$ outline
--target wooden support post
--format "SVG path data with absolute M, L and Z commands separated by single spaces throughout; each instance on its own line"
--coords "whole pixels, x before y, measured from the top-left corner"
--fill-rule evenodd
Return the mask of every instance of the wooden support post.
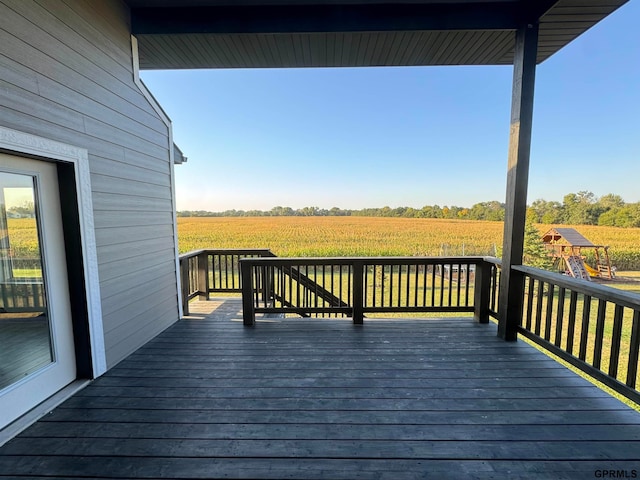
M 362 325 L 364 316 L 363 309 L 363 292 L 364 288 L 363 285 L 364 267 L 362 261 L 355 261 L 353 265 L 353 295 L 352 299 L 353 313 L 353 323 L 356 325 Z
M 524 277 L 512 269 L 513 265 L 522 265 L 531 138 L 533 111 L 535 76 L 538 36 L 538 23 L 524 25 L 516 31 L 516 37 L 510 135 L 503 246 L 502 269 L 499 296 L 499 318 L 498 335 L 506 340 L 516 340 L 518 326 L 521 320 L 524 295 Z
M 491 282 L 491 276 L 493 265 L 487 262 L 481 262 L 476 265 L 474 289 L 474 317 L 477 322 L 482 323 L 489 323 L 489 310 Z
M 243 316 L 243 324 L 246 326 L 253 326 L 255 323 L 254 296 L 252 276 L 252 265 L 246 261 L 240 260 L 240 267 L 242 283 L 242 294 Z
M 198 284 L 199 300 L 204 301 L 209 299 L 209 264 L 208 260 L 209 256 L 208 252 L 204 252 L 199 254 L 197 258 L 198 270 Z

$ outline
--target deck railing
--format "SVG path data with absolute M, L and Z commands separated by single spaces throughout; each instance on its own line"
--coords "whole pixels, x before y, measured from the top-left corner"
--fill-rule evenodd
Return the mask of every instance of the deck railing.
M 640 393 L 638 389 L 640 378 L 638 368 L 640 341 L 640 296 L 614 288 L 526 266 L 515 266 L 514 270 L 524 276 L 525 284 L 524 308 L 519 333 L 606 385 L 640 404 Z
M 42 280 L 23 279 L 25 280 L 17 280 L 6 282 L 0 282 L 0 309 L 4 312 L 46 312 L 46 304 L 45 295 Z
M 302 316 L 349 316 L 359 325 L 367 315 L 379 313 L 414 313 L 447 312 L 472 313 L 479 322 L 486 323 L 490 317 L 497 319 L 501 264 L 499 259 L 491 257 L 428 257 L 278 258 L 268 249 L 245 250 L 200 250 L 180 256 L 184 310 L 188 315 L 188 301 L 196 296 L 206 300 L 212 292 L 242 293 L 244 325 L 254 325 L 256 313 L 296 314 Z M 522 318 L 518 330 L 520 334 L 618 392 L 640 404 L 640 370 L 638 366 L 640 354 L 640 296 L 609 287 L 526 266 L 515 266 L 512 274 L 521 275 L 525 286 Z
M 381 313 L 473 312 L 479 321 L 487 323 L 490 313 L 491 290 L 490 285 L 495 266 L 485 261 L 483 257 L 344 257 L 340 258 L 262 258 L 244 259 L 240 261 L 243 286 L 243 312 L 245 325 L 254 325 L 255 313 L 272 313 L 325 316 L 330 315 L 350 316 L 356 324 L 362 323 L 366 314 Z
M 196 297 L 202 300 L 208 300 L 210 293 L 242 293 L 242 287 L 240 274 L 239 259 L 245 258 L 274 257 L 273 253 L 267 249 L 202 249 L 188 252 L 179 256 L 182 291 L 182 302 L 184 315 L 189 315 L 189 301 Z

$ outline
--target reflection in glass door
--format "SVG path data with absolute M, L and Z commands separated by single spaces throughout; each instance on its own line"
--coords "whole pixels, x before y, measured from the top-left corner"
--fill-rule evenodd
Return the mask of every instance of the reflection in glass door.
M 54 361 L 46 296 L 43 281 L 43 270 L 42 253 L 38 220 L 36 185 L 34 176 L 21 174 L 0 172 L 0 390 L 21 380 L 29 375 Z

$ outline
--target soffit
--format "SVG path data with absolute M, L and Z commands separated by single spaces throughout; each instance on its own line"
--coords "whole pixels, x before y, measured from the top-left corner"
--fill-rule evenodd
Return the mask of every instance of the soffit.
M 542 62 L 624 4 L 628 0 L 436 0 L 419 0 L 398 2 L 379 0 L 324 0 L 273 1 L 261 0 L 126 0 L 132 10 L 132 33 L 137 37 L 141 69 L 238 68 L 397 66 L 448 65 L 508 65 L 513 63 L 515 30 L 518 25 L 539 19 L 540 29 L 537 61 Z

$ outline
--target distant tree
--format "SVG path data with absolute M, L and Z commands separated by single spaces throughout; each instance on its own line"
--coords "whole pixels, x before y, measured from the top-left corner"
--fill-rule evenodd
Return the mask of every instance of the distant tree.
M 344 210 L 337 207 L 332 207 L 328 212 L 329 217 L 330 216 L 350 216 L 352 211 L 348 210 Z
M 618 209 L 613 209 L 608 211 L 601 214 L 598 220 L 598 225 L 603 226 L 615 226 L 616 218 L 616 210 Z
M 318 216 L 318 214 L 320 209 L 318 207 L 312 206 L 307 206 L 299 210 L 299 214 L 302 216 Z
M 506 204 L 496 201 L 491 201 L 486 203 L 487 207 L 486 220 L 495 221 L 502 221 L 504 220 Z
M 600 215 L 598 222 L 599 225 L 622 227 L 623 228 L 640 227 L 640 203 L 634 204 L 626 204 L 625 206 L 617 208 L 613 208 Z
M 436 205 L 432 205 L 434 206 L 426 206 L 422 207 L 421 212 L 421 217 L 426 218 L 442 218 L 443 216 L 442 210 L 440 206 Z
M 621 196 L 614 194 L 606 194 L 598 199 L 597 203 L 599 204 L 601 208 L 607 211 L 614 208 L 619 208 L 624 207 L 625 203 Z
M 380 209 L 379 208 L 379 212 L 377 216 L 389 217 L 393 216 L 393 211 L 389 206 L 385 206 Z
M 462 211 L 461 207 L 455 206 L 451 206 L 449 209 L 449 214 L 447 218 L 449 218 L 454 219 L 459 218 L 459 213 L 461 209 Z
M 542 216 L 539 223 L 550 224 L 560 223 L 563 217 L 563 212 L 561 204 L 558 202 L 548 202 L 554 205 L 546 211 Z
M 393 208 L 386 206 L 378 208 L 366 208 L 358 210 L 342 209 L 333 206 L 330 210 L 317 207 L 306 207 L 295 210 L 290 207 L 276 206 L 267 211 L 257 210 L 246 211 L 233 209 L 220 212 L 214 212 L 202 210 L 177 212 L 178 217 L 229 217 L 252 216 L 351 216 L 425 218 L 464 219 L 498 221 L 504 221 L 505 204 L 497 201 L 475 203 L 471 208 L 453 206 L 425 205 L 420 209 L 404 206 Z M 534 223 L 554 224 L 558 223 L 604 225 L 623 227 L 640 227 L 640 203 L 628 204 L 618 195 L 608 194 L 598 199 L 591 191 L 566 194 L 562 203 L 537 199 L 526 209 L 527 220 Z M 19 207 L 14 207 L 10 212 L 17 216 Z
M 274 206 L 270 211 L 270 215 L 273 216 L 293 216 L 294 214 L 294 210 L 290 207 Z
M 622 198 L 618 195 L 612 194 L 608 194 L 601 197 L 598 202 L 601 212 L 598 218 L 598 225 L 615 226 L 634 226 L 633 216 L 633 204 L 626 205 Z
M 20 205 L 15 205 L 7 209 L 7 212 L 13 214 L 14 216 L 26 218 L 33 218 L 35 215 L 35 207 L 33 201 L 25 201 Z
M 527 210 L 527 218 L 536 223 L 543 223 L 547 224 L 560 223 L 563 221 L 563 206 L 558 202 L 552 201 L 548 201 L 541 199 L 536 199 Z
M 581 192 L 567 194 L 563 199 L 563 205 L 564 215 L 563 222 L 570 224 L 581 224 L 596 225 L 598 222 L 598 218 L 603 211 L 600 206 L 596 201 L 596 197 L 592 192 L 586 191 L 579 191 Z
M 627 208 L 629 209 L 629 213 L 632 221 L 631 224 L 632 227 L 640 227 L 640 202 L 633 204 L 628 204 L 623 208 Z
M 404 216 L 406 211 L 407 211 L 407 207 L 398 207 L 396 208 L 391 210 L 391 216 L 396 217 L 400 217 Z
M 469 211 L 468 218 L 476 220 L 503 221 L 504 217 L 505 205 L 497 201 L 491 201 L 489 202 L 483 202 L 475 204 L 472 207 Z
M 415 218 L 419 216 L 420 210 L 417 210 L 411 207 L 407 207 L 402 215 L 402 216 L 406 218 Z

